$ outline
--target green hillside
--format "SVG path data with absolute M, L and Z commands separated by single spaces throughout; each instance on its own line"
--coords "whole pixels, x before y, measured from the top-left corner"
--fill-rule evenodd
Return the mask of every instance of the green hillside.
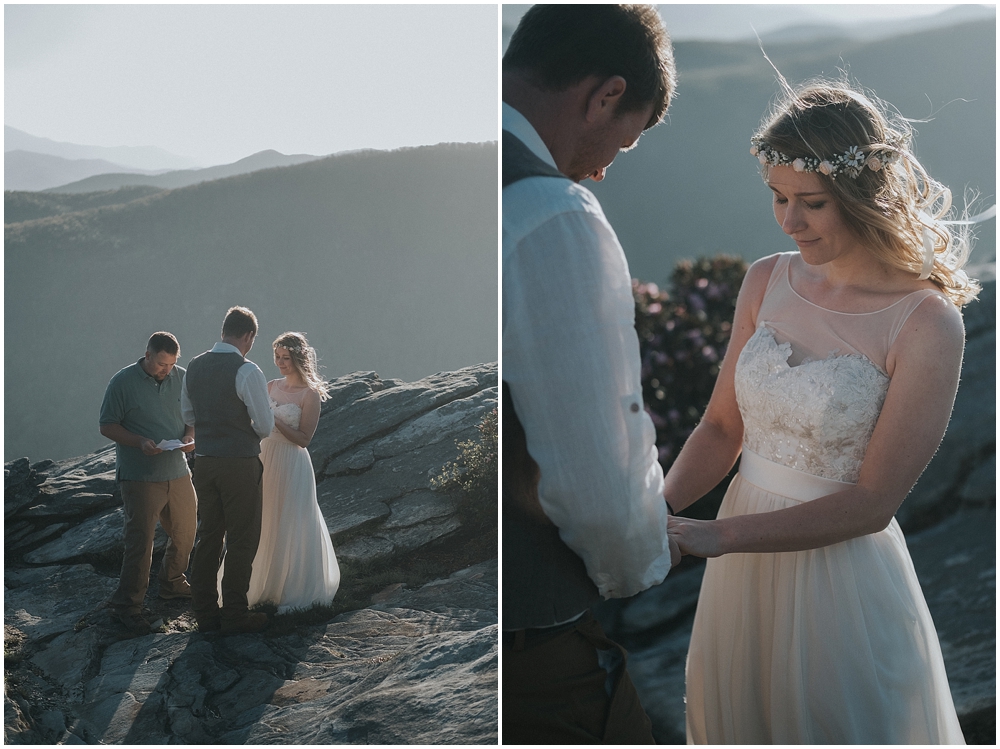
M 8 190 L 4 192 L 4 224 L 10 224 L 58 216 L 64 214 L 127 203 L 160 192 L 162 188 L 147 186 L 131 186 L 118 189 L 76 194 L 52 193 Z
M 106 382 L 118 369 L 140 358 L 149 333 L 164 328 L 180 337 L 181 365 L 217 341 L 225 309 L 236 303 L 251 307 L 261 322 L 260 339 L 251 356 L 271 378 L 278 375 L 270 356 L 270 341 L 285 330 L 305 330 L 316 347 L 328 377 L 362 369 L 408 380 L 497 358 L 497 145 L 491 143 L 442 145 L 385 152 L 359 152 L 167 191 L 125 203 L 5 226 L 5 460 L 27 455 L 34 459 L 76 456 L 104 444 L 96 423 Z
M 754 160 L 749 153 L 749 139 L 778 90 L 775 75 L 756 43 L 680 42 L 675 47 L 679 78 L 678 95 L 664 123 L 645 134 L 636 149 L 618 157 L 602 184 L 586 183 L 600 200 L 625 249 L 633 276 L 649 281 L 664 282 L 678 259 L 727 253 L 750 259 L 795 248 L 772 219 L 769 191 L 763 186 Z M 766 45 L 768 55 L 792 84 L 817 76 L 839 77 L 841 70 L 910 117 L 918 119 L 917 154 L 932 175 L 952 188 L 958 204 L 966 187 L 980 191 L 983 208 L 995 202 L 996 65 L 994 25 L 973 23 L 875 42 L 822 39 L 808 44 Z M 981 226 L 973 263 L 995 258 L 995 221 Z

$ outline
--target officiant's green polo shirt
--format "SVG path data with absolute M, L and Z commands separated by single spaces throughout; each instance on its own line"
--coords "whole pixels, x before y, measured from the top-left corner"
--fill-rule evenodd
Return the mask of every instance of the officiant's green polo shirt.
M 140 363 L 136 363 L 121 369 L 109 382 L 101 409 L 100 425 L 118 424 L 133 433 L 151 439 L 156 443 L 166 439 L 182 439 L 185 432 L 185 424 L 181 415 L 180 401 L 185 369 L 175 366 L 161 383 L 145 372 Z M 182 450 L 165 451 L 149 457 L 140 448 L 117 444 L 116 472 L 118 481 L 134 481 L 157 482 L 173 480 L 190 474 Z

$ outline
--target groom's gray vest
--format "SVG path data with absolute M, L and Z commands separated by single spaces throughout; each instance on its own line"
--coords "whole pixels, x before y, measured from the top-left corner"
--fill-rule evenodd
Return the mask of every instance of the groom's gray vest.
M 550 626 L 570 619 L 594 604 L 601 596 L 587 573 L 582 559 L 561 540 L 557 529 L 542 511 L 538 498 L 539 468 L 527 451 L 525 432 L 514 408 L 507 383 L 502 386 L 503 412 L 503 629 L 510 630 Z M 522 179 L 537 176 L 569 179 L 533 154 L 519 139 L 505 130 L 502 134 L 502 184 L 504 188 Z
M 194 358 L 187 367 L 186 380 L 188 396 L 195 413 L 195 431 L 196 451 L 198 455 L 217 457 L 252 457 L 260 454 L 260 438 L 254 430 L 246 405 L 236 392 L 236 373 L 246 361 L 242 355 L 234 352 L 206 352 Z

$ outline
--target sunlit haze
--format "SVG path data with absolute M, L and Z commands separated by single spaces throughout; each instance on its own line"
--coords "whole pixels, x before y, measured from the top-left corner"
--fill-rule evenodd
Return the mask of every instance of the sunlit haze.
M 5 65 L 5 125 L 51 140 L 98 146 L 155 146 L 204 166 L 231 162 L 262 150 L 320 155 L 362 148 L 386 149 L 446 142 L 479 142 L 497 139 L 497 6 L 481 5 L 6 5 L 4 9 Z

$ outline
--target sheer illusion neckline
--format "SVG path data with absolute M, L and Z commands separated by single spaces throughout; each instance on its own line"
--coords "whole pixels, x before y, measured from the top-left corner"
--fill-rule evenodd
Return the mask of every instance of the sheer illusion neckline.
M 275 386 L 282 392 L 289 395 L 296 395 L 304 390 L 308 389 L 308 386 L 291 386 L 295 389 L 287 389 L 282 384 L 286 381 L 282 378 L 275 381 Z
M 809 305 L 823 311 L 838 315 L 853 316 L 864 316 L 873 315 L 888 311 L 903 302 L 911 296 L 927 291 L 934 291 L 931 289 L 920 289 L 906 294 L 896 301 L 883 308 L 869 312 L 843 312 L 827 308 L 817 304 L 802 296 L 794 287 L 791 282 L 790 273 L 793 258 L 786 264 L 785 275 L 785 281 L 788 287 L 797 298 Z

